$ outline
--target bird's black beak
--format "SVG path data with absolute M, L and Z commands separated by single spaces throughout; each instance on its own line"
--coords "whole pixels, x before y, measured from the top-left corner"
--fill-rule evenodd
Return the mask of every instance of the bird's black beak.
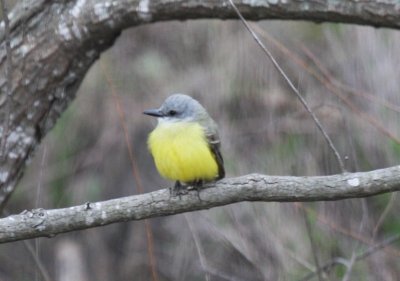
M 150 116 L 158 117 L 162 117 L 164 116 L 162 112 L 161 113 L 160 109 L 148 109 L 150 110 L 146 110 L 142 113 Z

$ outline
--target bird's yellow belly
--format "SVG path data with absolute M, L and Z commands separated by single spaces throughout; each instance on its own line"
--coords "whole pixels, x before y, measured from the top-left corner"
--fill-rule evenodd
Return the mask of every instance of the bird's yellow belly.
M 179 123 L 160 123 L 150 135 L 148 141 L 148 145 L 154 159 L 157 169 L 162 176 L 171 180 L 178 180 L 182 182 L 192 182 L 198 180 L 210 181 L 216 178 L 218 174 L 218 167 L 215 159 L 211 151 L 203 130 L 199 124 L 187 122 Z

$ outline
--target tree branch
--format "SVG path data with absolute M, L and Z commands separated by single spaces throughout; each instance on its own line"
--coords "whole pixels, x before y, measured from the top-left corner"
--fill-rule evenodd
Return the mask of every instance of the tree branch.
M 351 173 L 321 177 L 297 177 L 271 176 L 256 174 L 222 180 L 214 184 L 209 184 L 197 194 L 194 190 L 181 197 L 171 197 L 168 189 L 164 189 L 145 194 L 80 205 L 67 208 L 50 210 L 38 209 L 23 212 L 19 214 L 0 219 L 0 243 L 32 238 L 37 237 L 51 237 L 61 233 L 90 228 L 130 220 L 140 220 L 149 218 L 176 214 L 215 207 L 243 201 L 285 202 L 302 201 L 337 200 L 341 199 L 370 196 L 386 192 L 392 192 L 400 190 L 400 166 L 360 173 Z
M 74 0 L 58 1 L 36 0 L 21 0 L 9 14 L 9 35 L 13 67 L 12 82 L 6 80 L 7 57 L 4 25 L 0 25 L 0 121 L 9 118 L 8 129 L 0 122 L 0 138 L 5 140 L 0 163 L 0 209 L 6 202 L 21 176 L 26 162 L 42 139 L 74 98 L 77 90 L 87 71 L 105 49 L 110 48 L 123 29 L 134 26 L 158 21 L 209 18 L 229 19 L 237 16 L 227 1 L 201 0 L 114 0 Z M 360 1 L 352 0 L 333 3 L 329 0 L 309 1 L 259 1 L 235 1 L 243 16 L 250 20 L 273 19 L 287 19 L 352 23 L 400 29 L 400 6 L 393 1 Z M 329 198 L 329 193 L 317 196 L 314 190 L 308 194 L 290 189 L 292 182 L 285 182 L 285 178 L 276 178 L 280 184 L 281 192 L 293 190 L 292 199 L 286 195 L 282 197 L 265 197 L 255 198 L 234 188 L 228 188 L 229 192 L 218 197 L 220 201 L 215 203 L 190 201 L 190 208 L 181 208 L 179 212 L 222 205 L 245 200 L 283 201 L 288 200 L 324 200 L 346 198 L 352 194 L 335 194 L 335 198 Z M 220 188 L 203 191 L 204 196 L 213 191 L 219 194 L 227 184 L 236 187 L 256 186 L 265 180 L 270 189 L 270 177 L 254 176 L 232 179 L 219 183 Z M 69 230 L 54 228 L 53 232 L 43 232 L 44 236 Z M 11 85 L 10 101 L 6 102 L 7 82 Z M 132 199 L 132 203 L 146 198 L 152 194 Z M 383 186 L 376 193 L 389 191 Z M 159 215 L 156 208 L 149 217 Z M 329 182 L 331 178 L 320 178 L 321 183 L 327 180 Z M 234 197 L 230 197 L 232 191 L 238 192 Z M 188 201 L 179 201 L 178 207 Z M 391 174 L 394 180 L 398 179 L 396 174 Z M 167 196 L 166 190 L 159 195 Z M 44 212 L 53 214 L 56 210 Z M 86 228 L 78 225 L 75 229 Z M 304 181 L 299 183 L 304 187 Z M 175 213 L 170 211 L 165 214 Z
M 21 175 L 26 162 L 42 138 L 54 125 L 57 119 L 74 97 L 78 87 L 88 69 L 104 50 L 110 47 L 123 29 L 132 26 L 166 20 L 180 20 L 200 18 L 236 18 L 235 14 L 227 2 L 206 0 L 178 0 L 174 1 L 158 0 L 121 0 L 117 1 L 95 0 L 56 1 L 34 0 L 25 0 L 19 2 L 9 15 L 10 25 L 10 37 L 12 57 L 15 67 L 12 79 L 12 108 L 10 117 L 5 105 L 6 73 L 5 29 L 0 25 L 0 38 L 2 45 L 0 52 L 0 120 L 10 119 L 9 130 L 0 127 L 0 138 L 5 140 L 5 148 L 0 165 L 0 207 L 6 202 Z M 315 21 L 326 21 L 365 24 L 374 26 L 400 28 L 400 18 L 399 7 L 386 1 L 342 1 L 334 5 L 328 0 L 312 1 L 306 4 L 300 1 L 279 2 L 260 1 L 235 1 L 245 18 L 250 20 L 273 19 L 301 19 Z

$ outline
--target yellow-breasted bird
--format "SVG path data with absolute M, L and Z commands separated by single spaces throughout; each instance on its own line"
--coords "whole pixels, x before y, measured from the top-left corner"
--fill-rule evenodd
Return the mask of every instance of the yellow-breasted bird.
M 158 121 L 158 125 L 150 134 L 148 140 L 148 147 L 154 159 L 157 169 L 162 176 L 168 179 L 176 181 L 174 188 L 175 193 L 180 191 L 184 184 L 196 187 L 200 186 L 204 183 L 222 179 L 225 175 L 222 156 L 220 150 L 220 142 L 217 125 L 204 108 L 198 101 L 184 94 L 173 94 L 167 98 L 160 108 L 147 110 L 142 113 L 157 117 Z

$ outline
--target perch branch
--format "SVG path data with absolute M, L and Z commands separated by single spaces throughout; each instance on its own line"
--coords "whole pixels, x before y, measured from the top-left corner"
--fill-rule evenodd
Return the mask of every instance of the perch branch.
M 225 179 L 213 184 L 205 185 L 198 195 L 196 191 L 191 191 L 181 197 L 171 197 L 168 188 L 144 194 L 126 197 L 100 202 L 84 204 L 67 208 L 50 210 L 36 209 L 0 219 L 0 243 L 39 237 L 51 237 L 61 233 L 90 228 L 118 222 L 164 216 L 205 209 L 245 201 L 283 202 L 306 201 L 335 200 L 370 196 L 387 192 L 400 191 L 400 166 L 367 172 L 349 173 L 328 176 L 306 177 L 271 176 L 256 174 L 252 174 L 240 177 Z
M 26 162 L 32 155 L 41 140 L 54 125 L 73 99 L 86 73 L 102 52 L 112 46 L 119 34 L 126 28 L 161 21 L 211 18 L 226 19 L 236 18 L 236 14 L 230 7 L 228 1 L 200 0 L 114 0 L 72 0 L 64 1 L 24 0 L 18 2 L 8 15 L 9 25 L 4 24 L 0 25 L 0 109 L 0 137 L 3 157 L 0 162 L 0 208 L 4 206 L 22 175 Z M 341 22 L 400 29 L 400 6 L 394 1 L 377 0 L 373 1 L 361 1 L 351 0 L 334 3 L 330 0 L 308 1 L 275 1 L 260 0 L 256 1 L 234 1 L 244 18 L 251 20 L 279 19 L 286 20 L 304 20 L 318 22 Z M 5 79 L 10 58 L 14 64 L 11 79 Z M 7 85 L 12 85 L 10 96 L 12 102 L 7 101 Z M 7 54 L 7 39 L 10 43 L 11 55 Z M 1 122 L 10 117 L 10 122 Z

